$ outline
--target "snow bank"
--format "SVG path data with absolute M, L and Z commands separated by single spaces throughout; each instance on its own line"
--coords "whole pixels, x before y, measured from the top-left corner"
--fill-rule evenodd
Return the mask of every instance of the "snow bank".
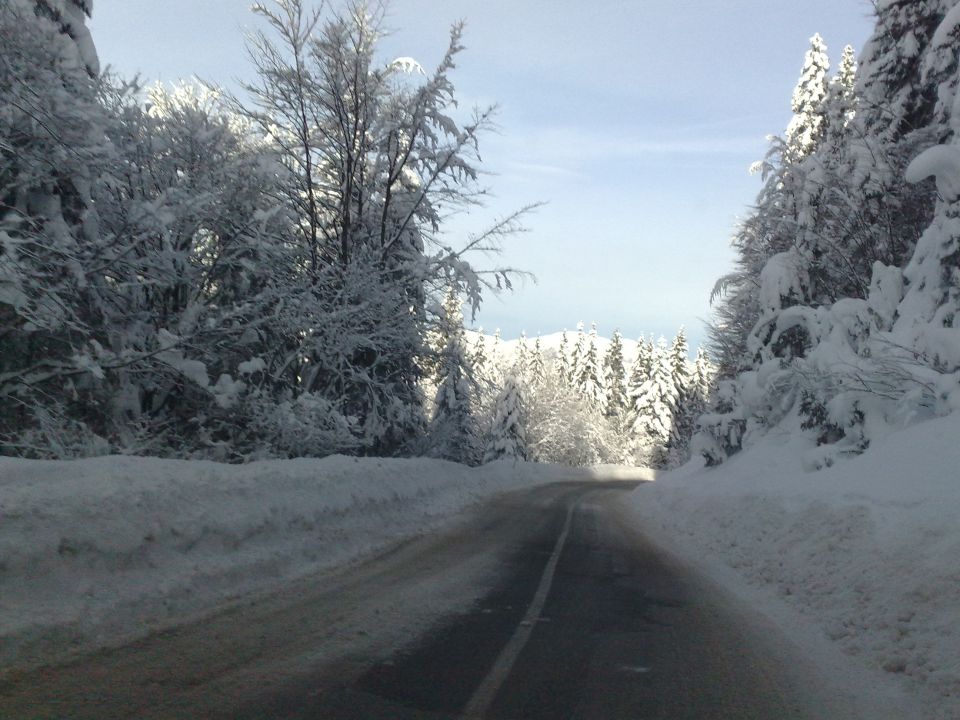
M 792 606 L 849 654 L 922 695 L 929 711 L 926 718 L 960 718 L 960 451 L 960 412 L 894 433 L 863 455 L 816 473 L 803 473 L 803 457 L 812 450 L 798 428 L 782 425 L 756 446 L 736 456 L 719 468 L 707 470 L 692 463 L 639 489 L 631 496 L 646 528 L 658 540 L 694 561 L 718 568 L 717 577 L 751 585 L 774 608 Z
M 59 462 L 0 458 L 0 666 L 30 665 L 59 654 L 66 648 L 85 648 L 130 639 L 188 619 L 242 595 L 269 590 L 283 581 L 354 561 L 401 539 L 436 529 L 458 512 L 496 493 L 556 480 L 591 478 L 590 471 L 503 461 L 473 469 L 443 461 L 359 459 L 337 456 L 318 460 L 266 461 L 240 466 L 206 462 L 115 457 Z

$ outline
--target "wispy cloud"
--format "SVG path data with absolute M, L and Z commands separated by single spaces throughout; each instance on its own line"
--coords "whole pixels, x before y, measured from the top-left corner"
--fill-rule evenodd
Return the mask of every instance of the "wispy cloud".
M 512 132 L 496 141 L 510 151 L 514 162 L 532 167 L 540 166 L 558 168 L 575 173 L 577 164 L 607 159 L 640 159 L 651 156 L 678 155 L 691 156 L 711 155 L 752 156 L 763 150 L 765 138 L 761 136 L 701 134 L 695 131 L 680 131 L 669 136 L 641 135 L 642 130 L 630 135 L 621 130 L 608 132 L 574 127 L 554 127 L 528 131 Z

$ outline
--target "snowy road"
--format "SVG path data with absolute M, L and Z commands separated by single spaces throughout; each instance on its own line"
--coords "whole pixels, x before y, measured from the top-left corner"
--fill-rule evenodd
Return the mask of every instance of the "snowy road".
M 582 482 L 550 485 L 501 497 L 441 536 L 414 540 L 353 570 L 303 581 L 276 594 L 122 648 L 100 652 L 69 665 L 10 677 L 0 687 L 0 717 L 17 719 L 152 718 L 321 718 L 332 720 L 379 718 L 655 718 L 860 718 L 803 663 L 773 629 L 726 602 L 717 590 L 670 561 L 634 530 L 635 521 L 622 510 L 622 498 L 636 484 Z

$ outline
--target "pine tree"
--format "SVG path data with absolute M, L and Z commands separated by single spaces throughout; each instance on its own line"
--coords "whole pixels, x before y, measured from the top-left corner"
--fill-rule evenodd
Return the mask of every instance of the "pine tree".
M 530 385 L 535 388 L 543 385 L 547 377 L 547 373 L 541 343 L 539 335 L 535 341 L 530 364 Z
M 71 427 L 102 444 L 105 418 L 96 409 L 101 369 L 90 355 L 108 343 L 104 313 L 113 307 L 115 286 L 94 270 L 103 266 L 107 248 L 98 230 L 100 178 L 112 160 L 112 149 L 105 139 L 111 122 L 97 98 L 97 90 L 77 44 L 64 39 L 65 26 L 32 0 L 8 0 L 0 4 L 0 239 L 0 430 L 0 451 L 27 454 L 71 454 L 43 428 L 55 427 L 54 434 Z M 78 29 L 83 28 L 83 13 L 72 15 Z M 23 441 L 31 432 L 44 435 L 43 439 Z
M 62 33 L 67 35 L 74 41 L 77 53 L 89 74 L 94 77 L 99 74 L 99 61 L 94 43 L 90 32 L 86 25 L 86 18 L 92 15 L 93 5 L 93 0 L 35 0 L 37 14 L 47 17 L 57 25 Z M 12 2 L 23 3 L 23 0 L 12 0 Z
M 432 454 L 437 457 L 467 464 L 475 464 L 479 459 L 478 455 L 480 435 L 475 413 L 476 385 L 471 373 L 463 328 L 462 301 L 454 291 L 450 291 L 444 303 L 441 333 L 445 340 L 439 360 L 437 389 L 434 401 L 434 408 L 429 430 L 432 446 Z
M 484 457 L 484 463 L 499 459 L 527 460 L 529 453 L 527 443 L 527 412 L 523 381 L 515 374 L 511 373 L 506 378 L 503 389 L 496 402 L 495 414 Z
M 595 322 L 591 328 L 589 337 L 585 340 L 583 353 L 575 383 L 578 390 L 582 395 L 599 408 L 603 408 L 605 404 L 605 394 L 603 382 L 603 374 L 597 344 L 597 333 Z
M 693 386 L 695 391 L 694 412 L 695 417 L 703 413 L 708 405 L 712 392 L 715 372 L 710 362 L 707 352 L 702 348 L 698 348 L 693 379 Z
M 579 321 L 577 325 L 577 339 L 572 353 L 570 379 L 571 384 L 576 388 L 579 384 L 579 379 L 583 373 L 585 360 L 587 353 L 587 338 L 583 321 Z
M 786 131 L 786 154 L 789 162 L 797 162 L 812 153 L 819 144 L 824 128 L 824 102 L 827 96 L 829 63 L 826 46 L 820 34 L 815 34 L 810 40 L 810 47 L 805 56 L 800 78 L 793 94 L 792 103 L 793 117 Z
M 618 328 L 613 334 L 610 345 L 604 359 L 604 371 L 606 382 L 606 398 L 605 411 L 607 416 L 619 423 L 625 413 L 628 401 L 627 394 L 627 381 L 624 363 L 622 336 Z
M 652 374 L 653 365 L 654 347 L 651 341 L 645 342 L 643 334 L 638 338 L 636 353 L 631 369 L 630 377 L 628 383 L 628 395 L 633 395 L 635 391 L 649 379 Z
M 477 329 L 477 335 L 470 358 L 471 365 L 478 376 L 482 376 L 486 374 L 488 370 L 488 359 L 486 353 L 486 337 L 483 333 L 483 327 Z
M 529 377 L 531 356 L 525 331 L 521 331 L 520 337 L 518 338 L 514 366 L 514 371 L 523 382 L 526 382 Z
M 570 353 L 569 341 L 567 332 L 565 328 L 562 333 L 561 340 L 554 363 L 555 371 L 558 377 L 563 384 L 568 384 L 571 382 L 573 373 L 573 364 Z
M 654 465 L 661 466 L 667 462 L 666 449 L 670 437 L 673 421 L 672 414 L 676 399 L 675 389 L 671 376 L 669 355 L 665 339 L 661 338 L 653 354 L 652 361 L 651 375 L 636 391 L 632 397 L 633 405 L 630 421 L 630 433 L 641 454 L 645 456 Z
M 717 284 L 724 297 L 710 335 L 721 374 L 713 410 L 705 416 L 702 447 L 710 463 L 737 449 L 749 426 L 757 432 L 778 422 L 792 408 L 799 408 L 804 428 L 815 432 L 818 442 L 833 444 L 837 452 L 859 452 L 869 443 L 868 430 L 885 412 L 902 413 L 907 402 L 883 412 L 877 394 L 901 397 L 888 391 L 913 373 L 897 348 L 912 347 L 911 357 L 943 364 L 941 353 L 920 350 L 929 327 L 911 336 L 924 322 L 922 309 L 949 300 L 953 240 L 943 221 L 933 220 L 935 208 L 928 184 L 907 184 L 932 174 L 938 177 L 944 219 L 952 213 L 950 146 L 922 151 L 955 135 L 951 120 L 955 97 L 960 21 L 954 0 L 877 3 L 877 25 L 856 66 L 852 50 L 846 49 L 823 102 L 824 122 L 818 143 L 799 162 L 782 148 L 765 168 L 766 183 L 756 211 L 738 232 L 738 271 Z M 936 301 L 929 288 L 949 288 Z
M 672 411 L 672 423 L 669 440 L 667 446 L 671 465 L 677 465 L 689 459 L 689 445 L 694 429 L 694 422 L 699 413 L 696 406 L 697 400 L 697 390 L 689 369 L 688 348 L 684 330 L 681 326 L 670 348 L 668 361 L 671 379 L 674 389 L 674 399 Z

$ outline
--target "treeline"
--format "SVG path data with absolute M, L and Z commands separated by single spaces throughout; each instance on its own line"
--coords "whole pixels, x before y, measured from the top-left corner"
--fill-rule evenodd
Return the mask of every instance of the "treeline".
M 383 19 L 378 5 L 351 4 L 341 13 L 321 16 L 298 0 L 284 0 L 255 8 L 262 26 L 248 47 L 257 79 L 243 89 L 243 100 L 208 87 L 142 88 L 101 73 L 84 20 L 92 6 L 87 0 L 4 0 L 0 5 L 0 429 L 0 453 L 37 457 L 62 457 L 117 452 L 239 460 L 346 452 L 390 455 L 417 451 L 427 433 L 431 408 L 422 383 L 437 359 L 427 337 L 444 316 L 439 307 L 450 288 L 476 309 L 485 288 L 510 284 L 507 271 L 479 272 L 464 255 L 473 248 L 488 249 L 517 228 L 518 212 L 454 248 L 442 234 L 446 219 L 478 205 L 485 189 L 478 184 L 478 141 L 491 126 L 492 109 L 462 121 L 451 114 L 457 98 L 449 76 L 461 47 L 458 25 L 436 70 L 428 73 L 407 58 L 383 65 L 376 57 Z
M 831 463 L 837 455 L 860 452 L 892 427 L 960 409 L 960 152 L 955 135 L 960 123 L 957 88 L 960 47 L 960 7 L 955 0 L 877 3 L 877 25 L 858 62 L 848 46 L 832 74 L 822 38 L 814 36 L 792 102 L 794 116 L 783 138 L 774 138 L 766 159 L 757 166 L 765 181 L 755 207 L 733 237 L 738 259 L 735 271 L 718 281 L 710 350 L 721 379 L 712 409 L 701 420 L 696 446 L 711 464 L 719 462 L 786 418 L 796 417 L 822 447 L 808 458 L 811 468 Z
M 492 339 L 479 333 L 472 341 L 463 328 L 458 298 L 451 295 L 446 304 L 448 321 L 435 339 L 440 360 L 433 377 L 436 389 L 432 423 L 425 454 L 473 464 L 505 457 L 575 465 L 610 463 L 673 467 L 688 459 L 695 420 L 707 406 L 713 382 L 713 368 L 702 350 L 691 363 L 684 331 L 680 330 L 672 342 L 640 339 L 633 354 L 627 354 L 619 330 L 601 347 L 595 324 L 587 334 L 581 322 L 573 339 L 564 330 L 558 347 L 544 347 L 539 337 L 532 341 L 523 336 L 508 348 L 496 336 Z

